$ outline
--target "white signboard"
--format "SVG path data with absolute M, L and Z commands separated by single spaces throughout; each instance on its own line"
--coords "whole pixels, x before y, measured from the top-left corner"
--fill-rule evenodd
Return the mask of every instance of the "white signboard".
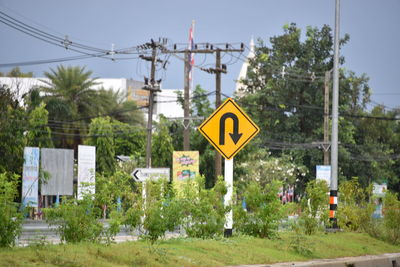
M 329 165 L 317 165 L 316 168 L 316 179 L 322 180 L 326 181 L 328 186 L 330 186 L 331 172 L 331 166 Z
M 139 182 L 142 182 L 150 179 L 152 180 L 165 179 L 169 180 L 170 178 L 170 169 L 168 168 L 136 168 L 131 174 L 134 179 Z
M 35 147 L 24 147 L 24 163 L 23 168 L 22 191 L 22 205 L 26 207 L 38 207 L 38 188 L 39 166 L 39 154 L 40 156 L 39 148 Z
M 373 183 L 373 195 L 380 197 L 381 197 L 385 196 L 385 194 L 387 190 L 387 184 L 385 183 L 381 184 Z
M 78 199 L 82 199 L 84 194 L 95 194 L 95 182 L 96 160 L 96 147 L 92 146 L 79 145 L 78 148 Z

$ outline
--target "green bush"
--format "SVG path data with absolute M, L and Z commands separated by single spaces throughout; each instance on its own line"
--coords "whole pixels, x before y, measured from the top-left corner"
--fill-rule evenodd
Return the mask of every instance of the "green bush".
M 225 217 L 225 213 L 229 211 L 230 207 L 224 207 L 223 199 L 227 190 L 224 182 L 221 177 L 219 177 L 214 187 L 210 189 L 205 189 L 205 180 L 204 176 L 199 176 L 194 180 L 189 180 L 185 182 L 182 189 L 181 196 L 179 200 L 180 206 L 184 212 L 183 226 L 186 232 L 189 237 L 204 238 L 212 238 L 219 235 L 222 235 L 224 229 Z
M 69 243 L 75 243 L 85 241 L 97 242 L 101 240 L 102 235 L 104 231 L 102 223 L 98 221 L 101 213 L 100 209 L 94 205 L 93 196 L 89 195 L 85 195 L 82 200 L 69 199 L 63 198 L 61 203 L 58 207 L 44 209 L 44 213 L 47 219 L 46 219 L 49 225 L 56 225 L 62 241 L 65 241 Z
M 146 198 L 144 201 L 144 220 L 142 226 L 145 231 L 141 236 L 149 240 L 152 244 L 164 236 L 167 231 L 172 231 L 180 225 L 182 216 L 182 211 L 181 204 L 174 197 L 173 190 L 164 179 L 156 182 L 150 181 L 145 182 L 146 192 Z M 132 209 L 130 215 L 134 216 L 130 218 L 136 223 L 139 214 Z
M 375 205 L 372 200 L 372 186 L 367 188 L 363 189 L 359 183 L 357 178 L 353 178 L 352 180 L 348 181 L 342 182 L 339 187 L 340 197 L 340 202 L 338 206 L 337 214 L 337 218 L 338 224 L 341 229 L 353 231 L 366 230 L 369 226 L 374 211 Z
M 270 238 L 275 237 L 277 232 L 280 220 L 282 217 L 280 201 L 278 197 L 278 193 L 281 183 L 277 181 L 272 181 L 272 183 L 266 184 L 263 186 L 257 182 L 250 182 L 245 189 L 243 196 L 245 198 L 247 210 L 242 209 L 241 203 L 235 207 L 234 214 L 234 218 L 235 228 L 242 233 L 257 237 L 266 238 L 264 237 Z
M 387 192 L 384 199 L 384 212 L 383 223 L 385 231 L 385 239 L 389 242 L 396 245 L 400 244 L 400 202 L 397 197 L 397 194 L 389 192 Z
M 400 219 L 400 202 L 397 198 L 397 196 L 395 193 L 387 192 L 386 193 L 383 204 L 384 204 L 383 209 L 384 213 L 383 218 L 379 219 L 371 218 L 365 226 L 365 231 L 371 236 L 382 240 L 389 243 L 396 245 L 400 245 L 400 229 L 399 225 Z
M 22 213 L 18 211 L 19 204 L 13 202 L 18 194 L 18 190 L 19 176 L 14 174 L 15 175 L 9 175 L 6 173 L 0 173 L 0 247 L 9 247 L 15 245 L 15 239 L 19 236 L 21 229 L 22 217 Z
M 301 200 L 302 212 L 298 220 L 299 225 L 306 235 L 310 235 L 316 233 L 318 229 L 328 222 L 328 217 L 329 198 L 327 194 L 329 190 L 327 185 L 325 181 L 319 180 L 313 180 L 308 183 L 305 191 L 307 196 Z

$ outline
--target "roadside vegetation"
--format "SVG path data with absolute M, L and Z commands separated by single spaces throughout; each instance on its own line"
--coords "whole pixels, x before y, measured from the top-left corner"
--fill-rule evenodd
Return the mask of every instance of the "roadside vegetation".
M 399 252 L 400 248 L 359 233 L 335 233 L 309 236 L 306 241 L 312 248 L 312 252 L 308 254 L 299 253 L 294 245 L 292 236 L 287 233 L 282 233 L 279 238 L 273 239 L 258 238 L 249 236 L 237 236 L 228 239 L 222 238 L 207 239 L 191 238 L 183 238 L 171 239 L 160 242 L 156 247 L 150 247 L 147 241 L 125 242 L 108 246 L 99 244 L 87 243 L 56 245 L 47 245 L 37 244 L 24 248 L 13 248 L 0 250 L 0 266 L 129 266 L 221 266 L 247 264 L 263 264 L 293 261 L 303 261 L 314 259 L 389 253 Z
M 323 80 L 321 75 L 332 68 L 332 38 L 330 27 L 306 28 L 306 39 L 302 41 L 300 29 L 294 24 L 284 26 L 283 35 L 271 37 L 271 48 L 259 39 L 255 58 L 251 59 L 248 76 L 243 82 L 243 94 L 235 99 L 261 128 L 260 135 L 235 157 L 234 182 L 234 199 L 227 208 L 222 204 L 226 189 L 222 178 L 214 175 L 214 150 L 195 128 L 197 124 L 191 129 L 191 148 L 200 152 L 200 176 L 185 182 L 178 188 L 168 180 L 148 181 L 143 184 L 134 181 L 130 175 L 135 168 L 144 166 L 146 135 L 142 114 L 135 102 L 121 100 L 120 96 L 107 89 L 96 91 L 91 88 L 96 82 L 85 68 L 61 66 L 44 74 L 48 79 L 46 88 L 34 88 L 21 100 L 18 95 L 5 85 L 0 86 L 0 247 L 0 265 L 9 266 L 49 265 L 78 266 L 145 266 L 212 266 L 259 263 L 361 255 L 400 251 L 400 179 L 400 126 L 397 119 L 399 110 L 386 111 L 384 106 L 376 106 L 370 111 L 366 109 L 370 94 L 367 76 L 341 69 L 341 91 L 339 203 L 337 213 L 338 224 L 343 232 L 326 234 L 325 229 L 330 227 L 328 189 L 326 182 L 315 179 L 315 165 L 321 163 L 323 152 L 312 142 L 323 138 Z M 24 146 L 51 147 L 76 149 L 79 144 L 96 145 L 96 193 L 78 200 L 74 197 L 62 197 L 60 204 L 43 210 L 43 218 L 50 224 L 56 226 L 62 241 L 62 245 L 47 245 L 44 239 L 26 248 L 13 248 L 20 232 L 22 220 L 29 210 L 22 209 L 20 193 Z M 152 167 L 171 167 L 172 152 L 182 150 L 182 124 L 160 117 L 153 132 L 152 153 Z M 206 91 L 198 85 L 193 92 L 191 116 L 208 117 L 213 110 Z M 377 200 L 372 191 L 372 182 L 385 182 L 389 185 L 382 200 L 383 218 L 373 218 Z M 113 240 L 122 227 L 128 227 L 140 241 L 115 244 Z M 232 208 L 234 216 L 234 238 L 223 239 L 225 215 Z M 116 162 L 115 155 L 129 155 L 131 160 L 122 164 Z M 168 232 L 181 232 L 181 238 L 164 240 Z M 28 75 L 14 69 L 8 76 L 23 77 Z M 287 66 L 285 76 L 280 74 L 282 65 Z M 341 44 L 345 44 L 350 39 L 346 35 Z M 107 226 L 99 222 L 101 218 L 107 221 Z M 145 200 L 142 190 L 146 190 Z

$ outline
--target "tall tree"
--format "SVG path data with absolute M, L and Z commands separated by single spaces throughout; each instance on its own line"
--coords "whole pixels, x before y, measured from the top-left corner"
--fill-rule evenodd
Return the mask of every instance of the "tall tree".
M 172 155 L 174 148 L 172 142 L 172 138 L 169 132 L 167 121 L 165 117 L 161 116 L 159 122 L 156 127 L 158 128 L 152 137 L 152 146 L 151 150 L 152 156 L 152 160 L 151 165 L 154 167 L 172 167 Z
M 311 176 L 305 179 L 301 177 L 303 184 L 315 174 L 315 164 L 322 164 L 322 153 L 313 143 L 323 140 L 324 77 L 326 72 L 331 70 L 333 66 L 333 41 L 331 28 L 326 25 L 320 28 L 307 27 L 304 38 L 296 24 L 284 25 L 283 34 L 270 38 L 271 47 L 269 47 L 260 39 L 255 52 L 256 56 L 250 61 L 247 78 L 242 81 L 244 85 L 242 89 L 244 96 L 238 100 L 262 130 L 257 137 L 261 146 L 271 149 L 274 155 L 279 155 L 283 153 L 290 153 L 298 164 L 307 166 L 310 171 Z M 362 111 L 369 100 L 368 78 L 364 75 L 356 76 L 354 72 L 340 71 L 340 113 L 354 114 Z M 354 126 L 352 122 L 345 119 L 340 119 L 340 140 L 341 144 L 354 143 Z M 346 35 L 340 42 L 341 46 L 348 42 L 350 36 Z M 341 146 L 340 157 L 348 152 L 346 146 Z M 340 62 L 344 64 L 344 58 L 340 57 Z M 345 170 L 341 169 L 343 175 Z
M 20 174 L 22 173 L 23 157 L 23 152 L 26 140 L 24 134 L 26 123 L 26 119 L 24 111 L 21 106 L 18 95 L 5 85 L 0 85 L 0 172 L 11 172 Z
M 96 91 L 91 88 L 96 84 L 96 79 L 91 78 L 92 72 L 86 71 L 84 67 L 65 67 L 62 65 L 55 70 L 51 69 L 50 72 L 43 73 L 47 79 L 42 81 L 47 85 L 40 89 L 45 95 L 44 99 L 47 105 L 47 109 L 49 112 L 49 119 L 57 121 L 76 121 L 73 125 L 69 124 L 60 124 L 52 128 L 62 128 L 67 135 L 56 136 L 57 146 L 72 148 L 77 148 L 78 144 L 82 143 L 81 139 L 81 135 L 86 133 L 87 129 L 87 124 L 90 120 L 91 116 L 97 115 L 97 107 L 92 100 L 95 99 Z M 79 119 L 87 117 L 86 121 Z
M 27 142 L 27 146 L 40 147 L 49 148 L 53 147 L 51 136 L 51 131 L 48 126 L 48 112 L 45 108 L 45 104 L 41 103 L 38 107 L 34 108 L 29 114 L 28 123 L 29 127 L 28 131 L 26 135 Z
M 106 175 L 112 175 L 115 170 L 115 156 L 114 139 L 113 128 L 110 117 L 103 118 L 96 118 L 91 121 L 89 128 L 89 133 L 90 137 L 85 144 L 91 145 L 96 147 L 96 171 L 102 173 Z

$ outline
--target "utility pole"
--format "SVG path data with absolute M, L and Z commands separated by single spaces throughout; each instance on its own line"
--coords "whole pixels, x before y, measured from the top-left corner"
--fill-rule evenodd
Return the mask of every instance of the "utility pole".
M 326 71 L 325 73 L 324 88 L 324 138 L 323 142 L 324 160 L 324 165 L 330 165 L 329 148 L 330 150 L 329 133 L 329 95 L 330 91 L 329 89 L 330 71 Z
M 190 55 L 188 50 L 186 50 L 184 56 L 185 54 L 184 69 L 184 120 L 183 124 L 184 128 L 183 133 L 183 150 L 185 151 L 189 151 L 190 149 L 190 123 L 189 119 L 188 119 L 190 115 L 189 113 L 190 103 L 189 104 L 190 91 L 189 93 L 190 87 L 189 76 L 190 68 L 189 55 Z
M 145 59 L 143 60 L 151 61 L 150 85 L 148 79 L 145 78 L 145 86 L 142 88 L 145 90 L 149 90 L 149 102 L 148 113 L 147 134 L 146 157 L 146 168 L 151 168 L 151 152 L 152 130 L 153 112 L 154 102 L 154 98 L 155 92 L 161 91 L 160 88 L 159 81 L 156 82 L 155 78 L 156 64 L 161 61 L 157 59 L 157 51 L 159 44 L 151 39 L 151 43 L 145 44 L 152 48 L 152 56 L 150 57 L 145 56 L 141 55 L 140 58 Z
M 335 0 L 335 23 L 334 46 L 334 55 L 333 78 L 333 89 L 332 112 L 332 127 L 331 160 L 331 174 L 330 197 L 330 220 L 334 229 L 337 228 L 337 220 L 335 214 L 337 207 L 337 203 L 338 175 L 338 118 L 339 96 L 339 37 L 340 15 L 340 0 Z
M 185 140 L 189 140 L 189 119 L 185 119 L 189 117 L 189 90 L 185 90 L 189 87 L 188 73 L 189 65 L 189 53 L 196 54 L 196 53 L 209 54 L 216 53 L 216 64 L 215 68 L 211 68 L 207 69 L 201 68 L 200 69 L 206 72 L 216 75 L 216 100 L 215 105 L 217 109 L 221 103 L 221 73 L 227 73 L 226 65 L 221 64 L 221 52 L 244 52 L 244 45 L 242 42 L 240 49 L 231 48 L 233 47 L 229 43 L 225 44 L 223 48 L 217 46 L 212 44 L 206 43 L 200 48 L 201 45 L 195 45 L 195 49 L 188 50 L 190 49 L 176 50 L 177 45 L 174 45 L 174 50 L 169 50 L 163 49 L 163 53 L 169 53 L 176 54 L 181 53 L 185 54 L 184 60 L 185 64 L 185 78 L 184 85 L 185 83 L 184 102 L 184 113 L 185 111 L 184 120 L 184 149 L 185 147 Z M 222 159 L 221 155 L 217 152 L 215 152 L 215 171 L 216 177 L 222 175 Z M 189 148 L 189 144 L 187 147 Z
M 216 66 L 215 70 L 216 78 L 216 91 L 215 108 L 217 109 L 221 104 L 221 72 L 226 73 L 226 67 L 224 71 L 221 68 L 221 50 L 217 48 L 216 55 Z M 216 177 L 217 177 L 222 175 L 222 158 L 221 154 L 217 151 L 215 151 L 215 173 Z

